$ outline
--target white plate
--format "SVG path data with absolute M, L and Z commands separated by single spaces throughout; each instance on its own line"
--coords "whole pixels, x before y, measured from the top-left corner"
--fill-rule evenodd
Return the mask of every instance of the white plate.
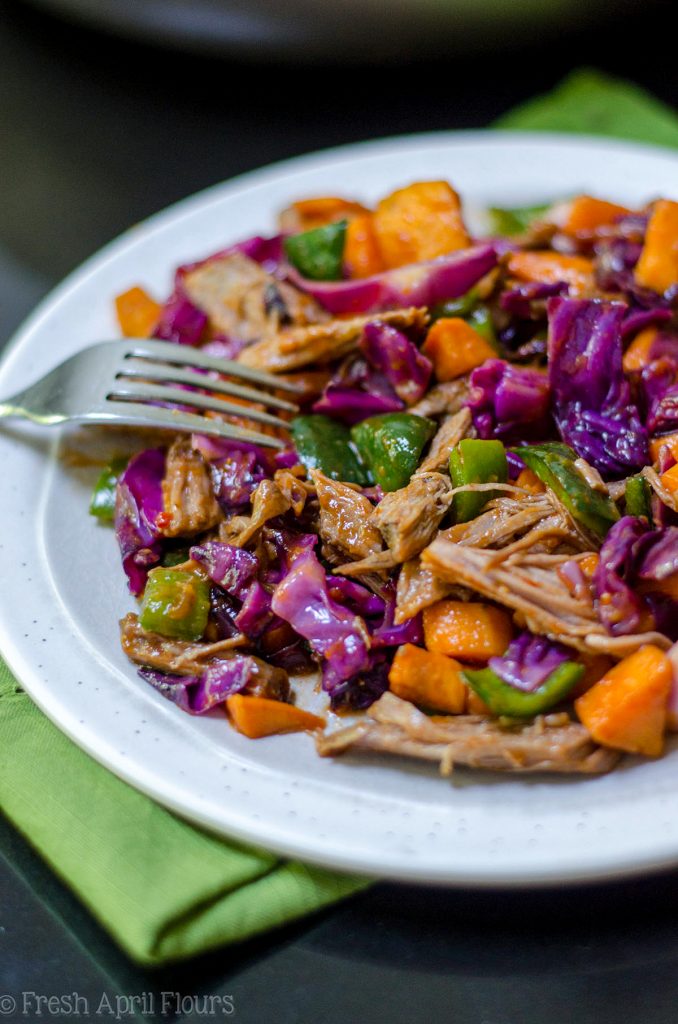
M 117 620 L 134 605 L 126 590 L 112 532 L 98 527 L 86 512 L 93 471 L 64 469 L 32 433 L 30 444 L 3 428 L 0 439 L 3 485 L 0 489 L 0 650 L 33 699 L 75 742 L 124 779 L 186 817 L 212 829 L 310 862 L 386 877 L 452 884 L 542 884 L 627 874 L 678 863 L 678 750 L 656 762 L 627 761 L 608 777 L 588 779 L 518 779 L 459 771 L 449 782 L 427 768 L 385 758 L 319 760 L 308 736 L 293 735 L 251 742 L 236 734 L 219 714 L 206 720 L 188 717 L 141 681 L 118 647 Z M 449 178 L 470 204 L 527 204 L 584 190 L 634 205 L 658 195 L 678 197 L 678 158 L 668 151 L 599 140 L 492 133 L 459 133 L 411 137 L 349 147 L 287 162 L 210 189 L 137 226 L 81 267 L 43 303 L 16 338 L 0 371 L 0 394 L 11 392 L 60 359 L 91 342 L 116 335 L 111 298 L 136 282 L 161 296 L 168 293 L 174 267 L 256 232 L 271 232 L 276 212 L 292 199 L 315 194 L 349 194 L 369 202 L 393 188 L 420 178 Z

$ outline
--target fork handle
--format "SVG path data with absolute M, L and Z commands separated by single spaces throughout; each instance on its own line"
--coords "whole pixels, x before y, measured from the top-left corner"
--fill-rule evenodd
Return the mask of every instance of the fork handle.
M 30 411 L 22 402 L 25 397 L 26 392 L 21 392 L 16 395 L 12 396 L 5 400 L 0 402 L 0 420 L 8 418 L 19 418 L 31 421 L 40 425 L 52 425 L 64 422 L 65 417 L 57 414 L 44 413 L 42 414 L 34 411 Z

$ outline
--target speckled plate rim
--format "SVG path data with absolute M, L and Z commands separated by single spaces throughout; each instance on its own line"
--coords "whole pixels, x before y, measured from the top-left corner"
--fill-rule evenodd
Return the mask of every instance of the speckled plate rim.
M 622 769 L 600 780 L 508 779 L 461 773 L 452 785 L 425 769 L 388 759 L 319 761 L 306 737 L 289 736 L 250 743 L 215 718 L 190 719 L 140 683 L 119 650 L 114 632 L 101 643 L 102 619 L 131 607 L 118 576 L 94 581 L 87 571 L 97 563 L 115 572 L 116 558 L 111 537 L 97 535 L 82 503 L 82 482 L 66 483 L 50 440 L 29 429 L 0 431 L 0 456 L 6 483 L 0 490 L 0 562 L 6 586 L 0 587 L 0 649 L 13 672 L 40 708 L 76 743 L 120 777 L 184 817 L 218 833 L 325 866 L 375 876 L 439 884 L 517 886 L 597 880 L 659 869 L 678 863 L 678 750 L 657 762 L 626 762 Z M 121 236 L 80 267 L 45 299 L 12 340 L 0 368 L 0 395 L 27 383 L 38 371 L 90 342 L 115 334 L 110 302 L 115 292 L 139 280 L 162 295 L 175 264 L 271 226 L 274 210 L 304 194 L 338 192 L 372 200 L 390 188 L 420 177 L 449 177 L 474 203 L 526 203 L 587 190 L 630 203 L 678 191 L 678 156 L 665 149 L 592 138 L 491 132 L 429 133 L 348 146 L 277 164 L 211 188 L 160 213 Z M 76 585 L 69 589 L 69 566 L 60 553 L 78 547 L 85 551 L 74 560 Z

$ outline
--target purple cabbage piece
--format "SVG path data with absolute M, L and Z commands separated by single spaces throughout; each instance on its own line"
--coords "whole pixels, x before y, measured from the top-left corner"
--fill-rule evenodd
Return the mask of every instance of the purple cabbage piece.
M 212 581 L 219 585 L 231 596 L 242 599 L 246 589 L 258 571 L 258 559 L 254 554 L 226 543 L 215 541 L 206 541 L 202 545 L 190 547 L 190 559 L 203 566 Z
M 327 584 L 330 597 L 354 611 L 364 618 L 372 618 L 378 616 L 383 616 L 386 609 L 386 604 L 384 600 L 365 587 L 346 577 L 340 576 L 329 576 Z
M 418 614 L 397 625 L 394 622 L 396 607 L 396 587 L 394 582 L 390 582 L 385 589 L 385 597 L 384 610 L 381 623 L 371 632 L 371 644 L 374 649 L 408 644 L 422 645 L 424 641 L 422 614 Z
M 404 401 L 398 397 L 385 376 L 373 369 L 364 357 L 352 357 L 341 365 L 326 386 L 321 397 L 312 406 L 313 412 L 324 414 L 350 425 L 354 425 L 366 418 L 383 413 L 401 411 L 404 407 Z
M 382 651 L 370 651 L 365 666 L 351 677 L 343 679 L 340 673 L 336 673 L 334 662 L 326 662 L 323 671 L 323 689 L 329 694 L 332 708 L 346 707 L 357 710 L 363 710 L 379 699 L 389 686 L 388 678 L 390 666 L 390 658 Z
M 523 632 L 511 642 L 503 657 L 490 657 L 488 665 L 502 680 L 520 690 L 531 692 L 539 688 L 552 673 L 556 669 L 570 657 L 568 650 L 564 645 L 550 640 L 543 636 L 537 636 L 527 631 Z
M 501 309 L 517 318 L 528 320 L 544 317 L 543 304 L 541 309 L 536 309 L 532 304 L 538 301 L 542 303 L 548 298 L 567 292 L 567 282 L 548 283 L 544 282 L 525 282 L 517 285 L 502 292 L 499 300 Z
M 147 449 L 131 459 L 118 481 L 114 522 L 116 535 L 121 552 L 123 567 L 128 578 L 130 591 L 137 596 L 144 590 L 148 569 L 159 561 L 162 553 L 162 542 L 156 519 L 163 510 L 162 482 L 165 474 L 165 452 L 159 449 Z
M 253 492 L 259 484 L 268 474 L 259 462 L 256 452 L 234 450 L 230 454 L 212 465 L 212 474 L 215 493 L 222 509 L 227 513 L 240 509 L 249 504 Z
M 252 640 L 260 638 L 265 632 L 275 624 L 279 625 L 280 621 L 272 612 L 272 599 L 271 595 L 258 580 L 254 580 L 251 584 L 244 596 L 242 607 L 236 616 L 234 621 L 239 630 Z
M 326 387 L 322 397 L 316 401 L 312 407 L 313 412 L 324 414 L 347 424 L 351 426 L 373 416 L 403 410 L 403 403 L 394 396 L 376 392 L 370 393 L 330 382 Z
M 631 218 L 626 218 L 625 222 L 620 222 L 624 232 L 618 237 L 604 240 L 595 245 L 596 261 L 596 280 L 602 290 L 612 292 L 618 291 L 623 293 L 630 302 L 643 309 L 655 309 L 659 307 L 671 307 L 678 293 L 678 286 L 673 286 L 662 295 L 637 283 L 634 272 L 643 248 L 643 237 L 647 221 L 647 215 L 636 215 L 635 224 L 631 226 Z
M 206 667 L 200 676 L 181 676 L 163 673 L 149 668 L 139 668 L 139 675 L 156 689 L 166 698 L 175 703 L 183 710 L 194 715 L 204 714 L 212 708 L 224 702 L 226 698 L 242 691 L 256 675 L 258 670 L 254 659 L 246 655 L 235 654 L 227 660 L 216 661 Z
M 210 590 L 210 606 L 211 620 L 216 627 L 218 640 L 228 639 L 240 634 L 241 630 L 236 626 L 235 619 L 239 611 L 239 602 L 226 593 L 221 587 L 214 585 Z
M 652 360 L 641 372 L 642 385 L 646 406 L 646 425 L 650 434 L 664 433 L 678 429 L 678 363 L 668 356 Z
M 227 514 L 240 509 L 249 503 L 251 495 L 261 480 L 272 475 L 274 468 L 280 468 L 271 464 L 271 456 L 262 448 L 251 443 L 228 440 L 194 433 L 191 437 L 193 447 L 211 464 L 214 490 L 221 507 Z
M 499 359 L 490 359 L 472 371 L 470 379 L 470 390 L 466 404 L 471 410 L 474 426 L 480 438 L 487 439 L 502 437 L 524 440 L 527 433 L 532 437 L 543 434 L 548 427 L 549 382 L 547 376 L 537 370 L 520 367 Z
M 213 337 L 210 341 L 203 345 L 201 349 L 205 354 L 210 355 L 227 360 L 236 360 L 239 354 L 248 344 L 248 342 L 235 338 L 220 334 Z
M 520 474 L 526 467 L 526 465 L 522 458 L 514 452 L 507 450 L 506 454 L 509 482 L 515 482 L 520 475 Z
M 190 272 L 217 260 L 239 253 L 259 263 L 266 272 L 273 273 L 279 269 L 284 257 L 283 248 L 284 235 L 280 234 L 272 237 L 254 236 L 211 254 L 209 257 L 180 266 L 175 274 L 178 287 L 182 287 L 183 278 Z
M 662 529 L 652 531 L 646 535 L 646 542 L 641 545 L 640 556 L 640 562 L 637 572 L 638 580 L 660 582 L 678 573 L 678 527 L 667 527 Z
M 409 265 L 360 280 L 337 282 L 317 282 L 303 278 L 291 267 L 287 272 L 287 277 L 296 286 L 314 298 L 334 315 L 375 313 L 401 306 L 429 306 L 463 295 L 482 277 L 494 267 L 497 259 L 494 246 L 486 244 L 481 244 L 429 261 Z
M 636 578 L 639 547 L 648 535 L 648 528 L 641 518 L 626 516 L 613 525 L 602 546 L 598 564 L 593 576 L 593 587 L 599 618 L 610 634 L 614 636 L 632 633 L 638 629 L 643 608 L 642 602 L 633 589 Z
M 678 605 L 667 594 L 647 592 L 647 583 L 660 583 L 678 573 L 678 527 L 669 527 L 652 530 L 642 519 L 626 516 L 614 525 L 608 534 L 600 553 L 600 561 L 593 578 L 594 593 L 596 597 L 599 617 L 612 635 L 622 635 L 634 632 L 639 628 L 643 609 L 649 610 L 653 615 L 656 628 L 674 640 L 678 637 Z M 645 585 L 642 600 L 634 589 L 641 582 Z
M 419 401 L 427 390 L 433 370 L 433 365 L 403 333 L 392 326 L 377 320 L 366 325 L 360 342 L 360 348 L 372 366 L 386 378 L 398 396 L 407 405 L 411 405 Z
M 623 321 L 621 328 L 622 341 L 625 341 L 647 327 L 659 324 L 666 323 L 672 319 L 672 311 L 666 307 L 656 307 L 648 309 L 633 309 L 628 312 Z
M 325 669 L 333 685 L 350 678 L 365 668 L 368 662 L 368 647 L 367 630 L 363 619 L 330 597 L 325 571 L 311 549 L 298 554 L 290 570 L 277 586 L 272 599 L 272 611 L 291 625 L 296 632 L 307 640 L 312 650 L 325 660 Z
M 176 290 L 163 307 L 160 316 L 153 333 L 154 338 L 168 341 L 179 344 L 194 346 L 199 345 L 203 337 L 207 322 L 207 315 L 196 307 L 180 290 Z
M 555 297 L 548 301 L 549 337 L 549 378 L 554 416 L 562 439 L 600 472 L 609 476 L 623 476 L 644 466 L 648 460 L 648 439 L 637 409 L 631 400 L 630 386 L 623 373 L 620 328 L 627 308 L 623 303 Z

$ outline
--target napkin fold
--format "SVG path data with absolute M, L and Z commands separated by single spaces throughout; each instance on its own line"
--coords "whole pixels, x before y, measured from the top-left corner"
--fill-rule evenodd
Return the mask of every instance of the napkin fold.
M 116 941 L 136 962 L 151 965 L 187 958 L 287 923 L 367 887 L 368 881 L 282 860 L 274 855 L 213 837 L 181 820 L 101 767 L 55 728 L 22 691 L 0 659 L 0 808 L 55 872 L 69 886 Z M 505 129 L 561 131 L 607 135 L 678 147 L 678 118 L 670 109 L 636 86 L 587 69 L 573 73 L 550 94 L 534 99 L 503 116 L 494 126 Z
M 186 958 L 230 942 L 242 940 L 317 910 L 369 885 L 366 880 L 282 860 L 273 854 L 216 838 L 178 818 L 98 764 L 61 733 L 19 688 L 6 666 L 0 661 L 0 805 L 5 814 L 57 874 L 69 886 L 124 950 L 137 962 L 150 965 Z

